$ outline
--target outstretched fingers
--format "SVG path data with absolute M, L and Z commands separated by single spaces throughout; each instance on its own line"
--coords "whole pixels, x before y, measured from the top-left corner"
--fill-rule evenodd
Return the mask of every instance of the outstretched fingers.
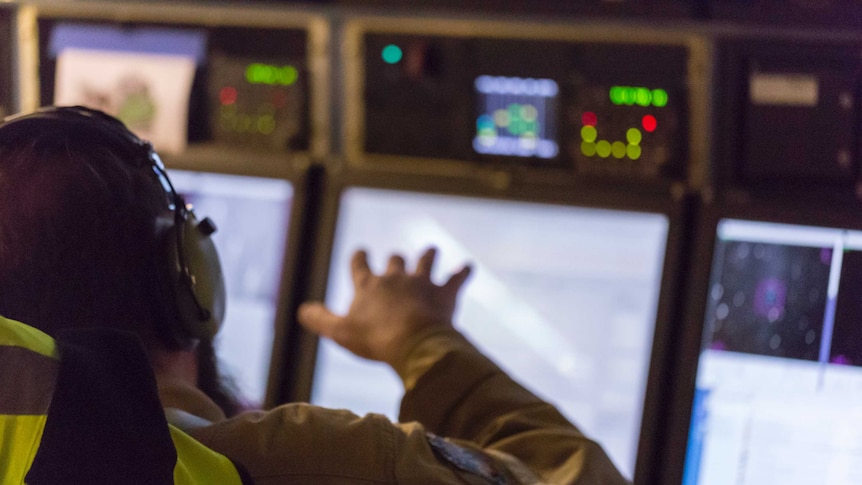
M 314 302 L 301 304 L 297 314 L 299 322 L 308 330 L 324 337 L 332 338 L 341 324 L 343 318 L 330 312 L 322 303 Z
M 371 272 L 367 258 L 367 252 L 364 250 L 358 250 L 353 255 L 351 261 L 351 273 L 353 280 L 355 286 L 360 286 L 371 276 Z
M 436 248 L 432 247 L 424 252 L 420 258 L 417 263 L 416 270 L 416 274 L 430 278 L 437 253 Z
M 450 277 L 443 286 L 443 289 L 452 294 L 457 294 L 472 272 L 472 267 L 469 265 L 465 265 L 461 270 L 450 276 Z
M 399 274 L 405 272 L 405 261 L 402 256 L 397 254 L 393 254 L 389 259 L 386 272 L 387 275 Z

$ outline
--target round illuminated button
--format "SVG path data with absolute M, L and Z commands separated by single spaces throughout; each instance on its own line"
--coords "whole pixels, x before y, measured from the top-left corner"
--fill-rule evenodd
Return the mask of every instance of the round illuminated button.
M 657 127 L 657 121 L 655 117 L 651 115 L 645 115 L 642 119 L 642 125 L 644 129 L 648 132 L 654 132 Z
M 629 144 L 635 145 L 639 145 L 642 140 L 642 133 L 636 128 L 631 128 L 627 130 L 626 137 Z
M 600 140 L 596 145 L 596 151 L 599 156 L 603 158 L 608 158 L 611 154 L 612 146 L 611 148 L 611 143 L 606 140 Z

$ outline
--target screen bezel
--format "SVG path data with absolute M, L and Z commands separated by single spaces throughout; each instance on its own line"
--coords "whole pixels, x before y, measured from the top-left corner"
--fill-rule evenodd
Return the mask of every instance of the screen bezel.
M 697 373 L 703 342 L 703 332 L 718 224 L 722 219 L 735 219 L 834 228 L 862 230 L 862 209 L 855 205 L 842 210 L 832 207 L 781 199 L 777 200 L 739 200 L 702 203 L 697 205 L 693 224 L 692 245 L 685 275 L 685 291 L 678 294 L 681 311 L 681 329 L 671 363 L 672 375 L 668 376 L 673 383 L 669 399 L 668 426 L 656 483 L 681 484 L 683 478 Z
M 135 16 L 131 19 L 112 17 L 110 10 L 99 15 L 83 16 L 60 12 L 40 12 L 36 22 L 38 29 L 39 79 L 38 106 L 51 105 L 54 98 L 57 60 L 50 51 L 51 36 L 55 26 L 63 24 L 91 25 L 121 29 L 165 29 L 181 31 L 203 31 L 207 34 L 206 51 L 207 57 L 216 50 L 270 59 L 292 57 L 299 61 L 301 90 L 303 98 L 300 129 L 292 146 L 272 153 L 308 155 L 323 155 L 328 148 L 326 123 L 320 121 L 322 112 L 319 99 L 321 75 L 314 58 L 321 34 L 307 15 L 277 27 L 252 21 L 247 23 L 220 23 L 215 25 L 186 18 L 166 20 L 145 15 Z M 194 157 L 196 151 L 219 152 L 208 148 L 217 146 L 222 150 L 235 150 L 239 152 L 255 151 L 254 147 L 234 149 L 228 144 L 214 140 L 208 117 L 210 110 L 207 89 L 208 77 L 207 64 L 196 66 L 189 104 L 188 141 L 187 153 Z M 259 42 L 255 46 L 255 40 L 282 39 L 286 36 L 302 40 L 296 47 L 284 53 L 283 42 Z M 248 11 L 246 16 L 269 15 L 273 12 Z
M 356 187 L 413 191 L 422 193 L 555 204 L 664 214 L 668 219 L 669 225 L 653 343 L 644 402 L 634 481 L 638 484 L 653 483 L 656 462 L 665 429 L 667 403 L 665 390 L 669 385 L 669 352 L 678 332 L 676 315 L 677 309 L 674 297 L 679 291 L 681 254 L 684 249 L 689 200 L 686 196 L 673 197 L 669 192 L 659 193 L 629 191 L 594 185 L 558 188 L 541 184 L 510 186 L 504 189 L 494 185 L 493 177 L 483 181 L 460 178 L 397 174 L 367 170 L 353 171 L 347 169 L 326 181 L 320 212 L 310 271 L 308 298 L 320 301 L 325 300 L 328 275 L 336 228 L 341 194 L 346 189 Z M 298 354 L 292 386 L 282 391 L 286 401 L 308 401 L 311 395 L 318 341 L 316 336 L 300 330 L 302 340 Z
M 280 271 L 280 282 L 277 291 L 277 305 L 273 323 L 275 327 L 265 397 L 261 407 L 270 408 L 280 402 L 280 390 L 284 381 L 290 378 L 288 370 L 292 368 L 294 338 L 293 318 L 303 297 L 302 288 L 303 255 L 307 252 L 308 227 L 311 222 L 308 215 L 314 206 L 315 187 L 319 178 L 318 169 L 301 163 L 290 164 L 281 156 L 256 154 L 245 152 L 234 154 L 229 163 L 223 157 L 205 156 L 190 159 L 187 155 L 164 158 L 169 175 L 171 170 L 269 178 L 290 182 L 293 189 L 293 200 L 288 214 L 289 218 Z M 236 161 L 253 159 L 254 164 L 243 164 Z M 226 226 L 220 230 L 230 230 Z

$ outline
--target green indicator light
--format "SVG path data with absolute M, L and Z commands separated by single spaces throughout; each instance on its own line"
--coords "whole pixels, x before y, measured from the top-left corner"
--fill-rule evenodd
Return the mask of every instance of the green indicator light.
M 651 89 L 644 87 L 618 86 L 612 86 L 609 90 L 609 96 L 612 103 L 619 106 L 623 105 L 630 106 L 637 105 L 643 107 L 653 106 L 658 107 L 664 107 L 667 105 L 669 98 L 667 91 L 663 89 Z
M 285 66 L 280 69 L 280 80 L 282 85 L 289 86 L 294 84 L 298 80 L 299 74 L 298 70 L 292 66 Z
M 660 89 L 653 89 L 652 92 L 652 104 L 656 107 L 664 107 L 667 105 L 669 96 L 666 90 Z
M 635 100 L 636 92 L 634 88 L 628 87 L 621 87 L 621 104 L 630 106 L 634 104 Z
M 642 136 L 641 131 L 635 128 L 630 128 L 632 129 L 627 130 L 626 137 L 629 144 L 634 145 L 639 145 L 642 140 Z
M 622 141 L 617 141 L 612 144 L 611 152 L 614 157 L 618 159 L 621 159 L 626 156 L 626 146 Z
M 539 129 L 539 125 L 537 121 L 533 120 L 534 121 L 526 121 L 525 124 L 525 133 L 532 133 L 534 137 L 535 135 Z
M 584 126 L 581 130 L 581 136 L 583 141 L 591 143 L 595 142 L 597 135 L 597 131 L 595 127 L 591 126 Z
M 395 64 L 401 61 L 403 57 L 403 52 L 401 48 L 394 44 L 390 44 L 385 47 L 382 51 L 382 58 L 386 63 L 391 64 Z
M 612 149 L 610 142 L 604 140 L 600 140 L 596 145 L 596 151 L 599 156 L 603 158 L 607 158 L 610 156 Z
M 262 64 L 254 63 L 247 66 L 245 74 L 246 81 L 252 84 L 260 84 L 265 77 L 266 66 Z
M 614 86 L 610 88 L 609 96 L 611 101 L 614 105 L 619 105 L 623 104 L 624 100 L 624 88 L 618 86 Z
M 275 118 L 271 115 L 264 115 L 259 117 L 257 121 L 257 130 L 262 134 L 267 135 L 272 134 L 275 130 L 276 126 L 276 122 Z
M 642 151 L 641 147 L 638 145 L 628 145 L 626 148 L 626 152 L 629 158 L 633 160 L 637 160 L 641 157 Z
M 646 88 L 635 88 L 634 93 L 635 103 L 640 106 L 645 107 L 650 106 L 652 99 L 651 91 Z
M 508 111 L 510 118 L 511 122 L 519 121 L 522 119 L 521 114 L 521 104 L 512 104 L 508 106 Z
M 245 73 L 246 80 L 251 84 L 280 85 L 289 86 L 293 84 L 297 81 L 299 74 L 298 70 L 292 66 L 277 66 L 258 63 L 253 63 L 247 66 Z
M 596 144 L 591 142 L 585 142 L 587 141 L 581 143 L 581 150 L 584 155 L 588 157 L 592 157 L 596 155 Z
M 509 131 L 514 135 L 520 135 L 527 131 L 527 124 L 524 120 L 520 119 L 516 119 L 511 122 L 509 127 Z

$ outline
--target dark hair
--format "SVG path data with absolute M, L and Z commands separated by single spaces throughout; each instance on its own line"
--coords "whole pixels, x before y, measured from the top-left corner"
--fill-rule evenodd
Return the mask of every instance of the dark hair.
M 158 233 L 159 220 L 171 216 L 167 196 L 150 164 L 140 161 L 147 156 L 144 145 L 138 146 L 118 134 L 116 120 L 100 113 L 100 117 L 72 116 L 23 118 L 0 126 L 0 315 L 27 323 L 51 334 L 62 328 L 107 327 L 135 332 L 148 349 L 177 350 L 181 346 L 170 338 L 166 327 L 178 324 L 177 309 L 164 278 L 164 253 Z
M 150 174 L 129 162 L 129 147 L 118 143 L 102 123 L 81 118 L 57 119 L 34 118 L 15 121 L 0 128 L 0 299 L 0 314 L 25 322 L 52 334 L 58 329 L 72 327 L 111 327 L 135 331 L 149 347 L 160 343 L 154 322 L 172 318 L 167 305 L 152 305 L 163 301 L 155 263 L 158 253 L 155 224 L 158 217 L 167 210 L 165 196 Z

